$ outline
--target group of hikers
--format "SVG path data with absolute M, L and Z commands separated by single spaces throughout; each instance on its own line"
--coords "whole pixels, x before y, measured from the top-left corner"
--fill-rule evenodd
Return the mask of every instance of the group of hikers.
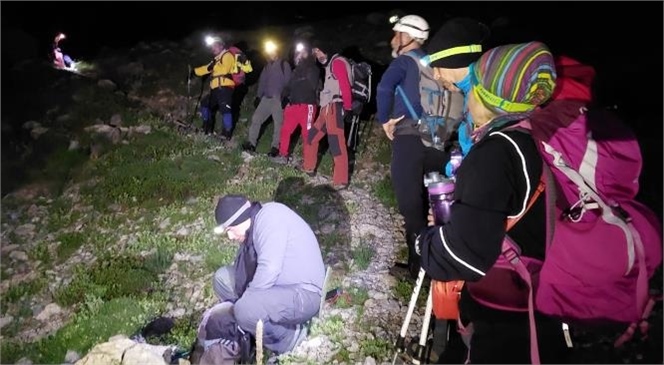
M 391 177 L 399 211 L 404 218 L 408 263 L 396 263 L 390 273 L 416 279 L 422 269 L 433 282 L 460 282 L 453 304 L 459 307 L 450 336 L 462 333 L 468 351 L 460 358 L 446 360 L 476 363 L 568 363 L 571 344 L 569 324 L 553 310 L 544 309 L 562 292 L 544 293 L 550 282 L 550 231 L 552 184 L 550 168 L 544 162 L 543 149 L 554 155 L 554 163 L 561 162 L 554 147 L 546 143 L 557 129 L 543 137 L 542 126 L 549 124 L 569 125 L 584 120 L 592 102 L 591 85 L 595 70 L 567 57 L 554 57 L 547 45 L 537 41 L 486 48 L 490 35 L 489 27 L 471 18 L 452 18 L 433 34 L 426 19 L 417 15 L 407 15 L 393 22 L 391 45 L 393 59 L 377 84 L 375 120 L 381 124 L 392 148 Z M 262 322 L 261 345 L 279 355 L 290 351 L 307 336 L 307 325 L 318 312 L 324 293 L 325 266 L 316 236 L 305 221 L 284 204 L 255 202 L 246 196 L 230 195 L 220 198 L 215 209 L 216 232 L 241 243 L 234 265 L 218 269 L 213 278 L 214 291 L 225 307 L 206 320 L 206 338 L 200 339 L 201 351 L 220 345 L 239 362 L 242 333 L 256 336 L 257 322 Z M 262 124 L 271 116 L 275 125 L 269 156 L 281 164 L 290 161 L 290 136 L 300 126 L 303 146 L 302 171 L 315 176 L 319 141 L 326 135 L 334 162 L 332 186 L 339 190 L 349 186 L 348 159 L 343 120 L 353 113 L 351 63 L 327 46 L 301 41 L 294 49 L 294 70 L 273 47 L 266 47 L 268 62 L 262 70 L 248 136 L 242 147 L 244 151 L 255 152 Z M 564 162 L 559 165 L 576 189 L 569 206 L 561 208 L 556 228 L 594 218 L 620 228 L 611 237 L 633 234 L 630 223 L 640 221 L 640 215 L 629 207 L 634 196 L 628 194 L 622 207 L 612 200 L 608 209 L 601 180 L 590 181 L 588 191 Z M 236 61 L 223 39 L 218 37 L 210 45 L 215 60 L 194 70 L 196 76 L 211 75 L 208 107 L 223 114 L 222 137 L 231 138 L 233 126 L 230 104 L 235 83 L 230 75 Z M 632 283 L 650 277 L 661 262 L 661 232 L 640 226 L 625 254 L 629 262 L 623 287 L 631 288 Z M 422 177 L 434 171 L 455 182 L 450 221 L 437 224 Z M 584 178 L 601 174 L 596 160 L 606 158 L 596 151 L 604 142 L 584 133 L 583 163 L 572 166 Z M 506 306 L 492 305 L 481 296 L 482 284 L 509 292 L 508 281 L 524 299 L 520 310 L 508 310 Z M 630 292 L 632 297 L 614 308 L 638 316 L 647 316 L 646 301 L 638 292 Z M 440 89 L 442 117 L 437 117 L 427 103 L 425 81 Z M 214 133 L 214 112 L 206 112 L 204 119 L 205 133 Z M 584 294 L 590 301 L 615 288 L 608 286 Z M 516 269 L 500 272 L 497 264 L 504 256 Z M 530 265 L 526 274 L 518 270 L 518 259 Z M 560 236 L 555 236 L 552 250 L 562 246 Z M 461 165 L 451 163 L 454 154 L 461 155 Z M 557 301 L 562 314 L 570 304 Z M 631 218 L 619 221 L 610 217 L 623 218 L 627 209 Z M 640 167 L 629 170 L 638 178 Z M 601 257 L 596 251 L 590 259 Z
M 251 118 L 248 135 L 242 145 L 243 151 L 255 153 L 263 124 L 272 116 L 273 132 L 269 156 L 275 163 L 286 164 L 291 162 L 291 137 L 299 126 L 304 154 L 302 168 L 310 177 L 316 174 L 320 141 L 327 135 L 328 146 L 334 160 L 333 188 L 340 190 L 349 186 L 349 159 L 344 126 L 349 117 L 358 114 L 361 110 L 353 109 L 351 88 L 352 78 L 349 60 L 337 54 L 332 54 L 328 48 L 315 41 L 300 40 L 296 44 L 293 51 L 293 69 L 290 62 L 282 57 L 276 44 L 270 41 L 265 44 L 266 63 L 260 73 L 254 105 L 255 109 Z M 234 128 L 231 109 L 233 90 L 236 84 L 232 78 L 237 62 L 223 37 L 212 37 L 210 48 L 215 58 L 208 64 L 193 69 L 193 75 L 210 77 L 210 93 L 201 101 L 204 133 L 213 134 L 215 129 L 215 112 L 220 111 L 223 122 L 221 137 L 230 139 Z

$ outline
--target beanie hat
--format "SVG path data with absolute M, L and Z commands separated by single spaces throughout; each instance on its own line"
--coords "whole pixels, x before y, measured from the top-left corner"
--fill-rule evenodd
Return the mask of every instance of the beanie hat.
M 215 217 L 217 225 L 214 230 L 214 233 L 221 234 L 230 227 L 241 223 L 250 217 L 250 210 L 251 204 L 245 196 L 239 195 L 226 195 L 218 200 L 215 210 Z
M 470 72 L 473 93 L 486 107 L 499 114 L 527 113 L 548 100 L 551 96 L 555 87 L 556 73 L 553 56 L 546 45 L 540 42 L 531 42 L 527 43 L 507 45 L 494 48 L 483 54 L 477 62 L 471 65 Z
M 481 56 L 483 50 L 482 46 L 489 34 L 489 30 L 487 26 L 477 21 L 470 18 L 454 18 L 444 23 L 442 26 L 429 41 L 427 51 L 431 67 L 447 68 L 452 69 L 467 67 Z

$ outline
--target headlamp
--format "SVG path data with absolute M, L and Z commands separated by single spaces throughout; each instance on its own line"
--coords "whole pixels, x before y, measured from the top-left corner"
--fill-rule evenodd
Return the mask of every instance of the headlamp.
M 264 49 L 266 53 L 270 54 L 274 53 L 277 49 L 277 46 L 273 41 L 269 40 L 267 41 L 266 41 L 264 45 Z

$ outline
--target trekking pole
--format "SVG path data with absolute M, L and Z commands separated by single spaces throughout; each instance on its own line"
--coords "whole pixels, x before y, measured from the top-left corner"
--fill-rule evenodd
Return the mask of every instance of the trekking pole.
M 426 274 L 424 269 L 420 269 L 410 300 L 406 316 L 402 325 L 399 336 L 396 341 L 395 346 L 396 348 L 392 363 L 394 365 L 399 354 L 404 352 L 405 348 L 405 339 L 409 325 L 411 321 L 412 315 L 414 311 L 417 299 Z
M 189 64 L 186 66 L 188 67 L 187 78 L 187 101 L 185 107 L 185 118 L 190 115 L 189 114 L 190 105 L 191 97 L 191 65 Z
M 258 364 L 262 364 L 263 362 L 263 320 L 259 319 L 256 326 L 256 363 Z
M 201 89 L 193 112 L 190 117 L 189 125 L 191 126 L 193 124 L 193 120 L 198 110 L 202 96 L 204 90 L 205 84 L 203 79 L 201 79 Z
M 424 362 L 425 358 L 425 351 L 429 328 L 432 311 L 432 286 L 430 286 L 423 320 L 422 325 L 419 342 L 413 361 L 414 364 L 418 365 Z

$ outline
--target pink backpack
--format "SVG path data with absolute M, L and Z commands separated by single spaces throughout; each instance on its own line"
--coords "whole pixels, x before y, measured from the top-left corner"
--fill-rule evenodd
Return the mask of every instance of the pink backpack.
M 647 319 L 655 300 L 649 296 L 648 281 L 662 261 L 662 230 L 658 217 L 648 208 L 635 200 L 642 163 L 640 149 L 635 136 L 614 114 L 606 110 L 586 110 L 587 101 L 565 99 L 565 93 L 519 125 L 530 129 L 545 163 L 545 183 L 547 195 L 547 246 L 544 262 L 520 255 L 518 246 L 507 237 L 503 243 L 502 253 L 496 263 L 483 279 L 475 283 L 466 283 L 473 298 L 485 305 L 496 309 L 528 312 L 530 319 L 531 359 L 533 363 L 540 363 L 534 317 L 534 310 L 560 319 L 566 323 L 588 325 L 614 323 L 622 323 L 629 328 L 614 344 L 618 346 L 630 339 L 638 325 L 644 335 L 647 330 Z M 514 285 L 514 275 L 520 277 L 528 286 Z M 564 327 L 566 340 L 570 346 L 569 329 Z M 580 66 L 572 60 L 566 59 L 573 66 Z M 557 70 L 564 75 L 565 67 Z

